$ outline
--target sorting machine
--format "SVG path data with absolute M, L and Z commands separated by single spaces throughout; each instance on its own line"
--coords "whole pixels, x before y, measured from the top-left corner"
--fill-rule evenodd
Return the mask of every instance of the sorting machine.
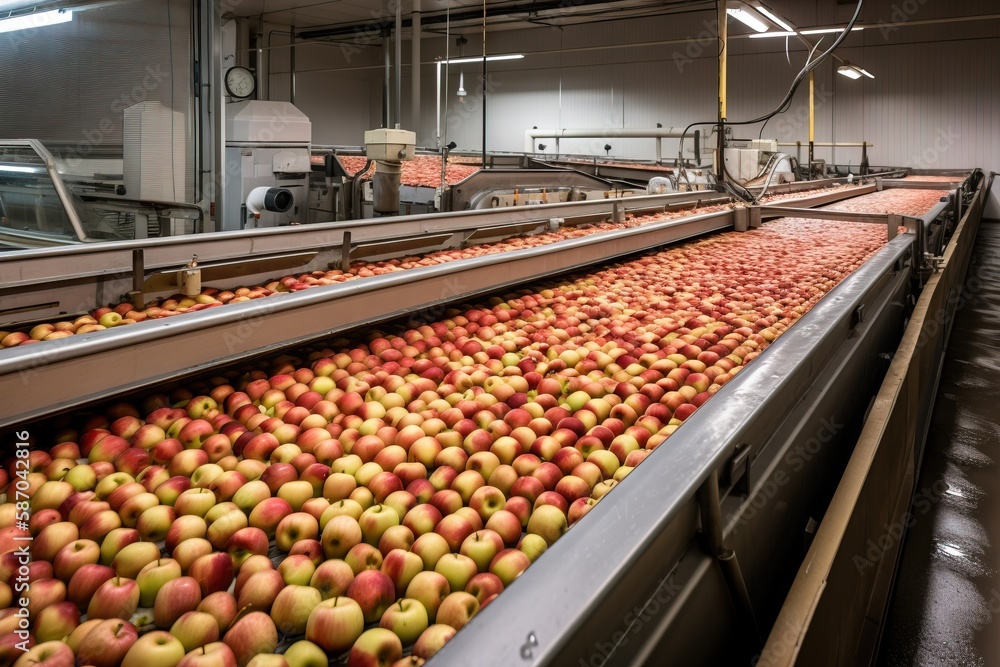
M 844 179 L 782 186 L 803 194 L 770 206 L 740 206 L 576 238 L 530 249 L 461 260 L 0 351 L 0 430 L 27 424 L 119 396 L 172 382 L 386 320 L 601 264 L 705 234 L 752 228 L 771 218 L 790 216 L 883 225 L 890 242 L 827 296 L 695 414 L 620 485 L 437 654 L 429 665 L 656 665 L 791 664 L 797 654 L 839 646 L 838 663 L 871 650 L 871 622 L 883 607 L 896 558 L 890 553 L 860 581 L 847 568 L 831 566 L 827 589 L 853 598 L 829 627 L 812 624 L 783 605 L 789 587 L 809 591 L 799 570 L 816 534 L 835 520 L 852 527 L 851 544 L 864 539 L 908 497 L 948 327 L 924 328 L 930 307 L 955 308 L 948 296 L 961 284 L 990 183 L 977 171 L 943 174 L 944 179 L 871 179 L 847 185 Z M 204 283 L 227 287 L 290 271 L 344 264 L 354 258 L 408 254 L 592 221 L 728 201 L 718 193 L 681 192 L 322 224 L 27 251 L 0 257 L 0 321 L 19 322 L 82 310 L 83 304 L 143 299 L 177 290 L 169 281 L 197 253 Z M 857 456 L 872 453 L 854 447 L 860 433 L 900 417 L 884 387 L 904 363 L 913 385 L 897 402 L 907 420 L 905 450 L 861 475 L 866 496 L 852 505 L 872 514 L 830 516 L 829 502 L 838 500 Z M 947 189 L 947 195 L 922 218 L 824 211 L 817 207 L 885 188 Z M 829 615 L 821 586 L 810 609 Z M 896 460 L 911 466 L 908 476 L 897 470 Z

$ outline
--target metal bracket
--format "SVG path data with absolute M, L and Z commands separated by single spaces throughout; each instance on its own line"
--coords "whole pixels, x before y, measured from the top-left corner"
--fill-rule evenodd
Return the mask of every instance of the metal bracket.
M 740 486 L 739 492 L 743 495 L 749 495 L 750 489 L 750 469 L 752 448 L 747 443 L 740 443 L 736 448 L 733 455 L 725 465 L 723 471 L 723 484 L 735 490 L 738 483 Z
M 859 304 L 854 310 L 851 315 L 851 320 L 850 327 L 852 330 L 865 321 L 865 304 Z

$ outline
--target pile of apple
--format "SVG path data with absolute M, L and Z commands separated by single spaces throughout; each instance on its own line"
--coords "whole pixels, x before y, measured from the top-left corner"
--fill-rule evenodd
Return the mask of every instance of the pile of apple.
M 549 286 L 446 312 L 447 319 L 370 334 L 365 344 L 341 340 L 301 357 L 279 357 L 268 367 L 234 371 L 132 404 L 120 402 L 57 433 L 54 445 L 29 452 L 30 519 L 24 528 L 12 499 L 18 464 L 11 458 L 0 471 L 0 490 L 9 492 L 0 517 L 0 664 L 62 666 L 230 667 L 313 666 L 346 655 L 347 666 L 422 664 L 501 592 L 728 381 L 838 282 L 884 244 L 884 230 L 874 225 L 783 220 L 753 231 L 714 236 Z M 17 550 L 29 534 L 32 562 L 21 571 Z M 31 651 L 19 653 L 20 629 L 31 629 Z
M 149 319 L 158 319 L 261 298 L 424 266 L 435 265 L 457 260 L 536 247 L 573 238 L 688 216 L 693 211 L 675 211 L 653 215 L 630 217 L 623 223 L 606 222 L 594 225 L 566 228 L 530 236 L 514 236 L 497 243 L 475 245 L 461 249 L 440 251 L 421 256 L 370 263 L 361 261 L 355 262 L 347 271 L 333 270 L 286 276 L 263 285 L 224 290 L 207 287 L 198 295 L 190 297 L 179 294 L 150 303 L 139 310 L 127 303 L 97 309 L 71 320 L 39 324 L 26 331 L 0 331 L 0 349 L 38 343 L 140 322 Z M 699 214 L 723 210 L 730 205 L 715 205 L 696 209 Z M 773 196 L 769 202 L 802 195 L 797 193 Z M 858 198 L 863 201 L 876 195 Z M 937 198 L 932 198 L 927 210 Z M 900 190 L 895 192 L 922 192 Z
M 431 155 L 419 155 L 410 160 L 402 162 L 401 179 L 401 184 L 406 186 L 438 188 L 441 184 L 441 157 Z M 479 165 L 471 165 L 449 159 L 446 172 L 447 185 L 452 185 L 463 180 L 480 169 Z M 363 169 L 368 159 L 363 156 L 337 156 L 346 170 L 352 176 Z M 373 172 L 377 167 L 373 165 Z

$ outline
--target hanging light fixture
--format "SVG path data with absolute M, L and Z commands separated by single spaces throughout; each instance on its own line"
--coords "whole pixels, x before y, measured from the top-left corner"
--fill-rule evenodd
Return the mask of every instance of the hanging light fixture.
M 460 68 L 460 74 L 459 85 L 457 93 L 460 102 L 464 102 L 467 93 L 464 86 L 464 70 Z M 462 57 L 463 46 L 469 41 L 463 36 L 459 36 L 457 40 L 457 44 L 459 48 L 459 60 L 462 60 L 461 55 Z

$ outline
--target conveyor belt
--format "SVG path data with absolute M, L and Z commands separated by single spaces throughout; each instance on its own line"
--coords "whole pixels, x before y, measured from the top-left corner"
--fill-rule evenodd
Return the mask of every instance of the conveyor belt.
M 907 535 L 878 663 L 887 667 L 911 665 L 992 665 L 1000 654 L 1000 634 L 990 625 L 1000 608 L 1000 463 L 997 458 L 1000 433 L 996 415 L 997 380 L 1000 364 L 1000 225 L 981 225 L 963 291 L 963 304 L 955 319 L 928 436 L 923 466 L 917 485 L 920 501 L 910 509 L 914 522 Z

